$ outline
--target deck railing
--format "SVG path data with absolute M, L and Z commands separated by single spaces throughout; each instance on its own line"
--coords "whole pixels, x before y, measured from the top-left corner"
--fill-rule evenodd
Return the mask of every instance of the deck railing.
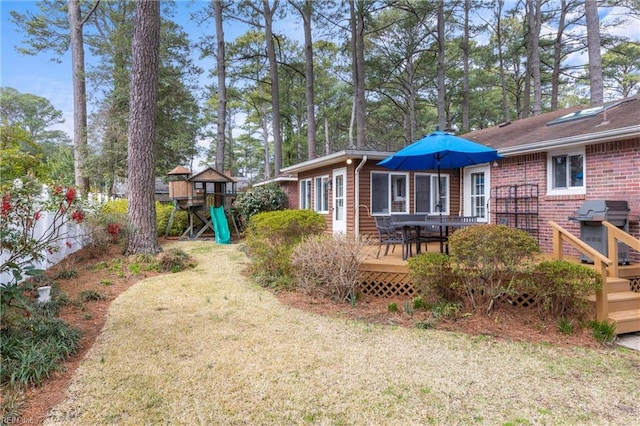
M 595 249 L 572 234 L 553 221 L 548 222 L 553 231 L 553 258 L 557 260 L 563 260 L 564 254 L 564 243 L 567 243 L 594 261 L 594 268 L 604 281 L 608 275 L 608 268 L 613 262 Z M 608 313 L 606 287 L 604 283 L 600 290 L 596 291 L 596 317 L 598 321 L 603 321 L 607 319 Z
M 602 221 L 603 225 L 607 227 L 607 235 L 608 253 L 609 257 L 612 262 L 610 266 L 609 276 L 619 277 L 619 271 L 618 267 L 619 263 L 618 242 L 622 242 L 631 248 L 637 251 L 640 251 L 640 239 L 636 238 L 614 225 L 607 221 Z

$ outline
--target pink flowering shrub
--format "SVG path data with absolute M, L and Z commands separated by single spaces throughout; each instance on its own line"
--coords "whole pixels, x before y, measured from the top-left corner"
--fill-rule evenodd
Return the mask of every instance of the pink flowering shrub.
M 2 202 L 0 212 L 0 272 L 4 276 L 0 285 L 3 289 L 0 303 L 0 316 L 2 316 L 13 300 L 18 299 L 21 292 L 20 282 L 26 277 L 42 273 L 34 265 L 59 249 L 58 243 L 67 237 L 65 224 L 70 223 L 83 223 L 85 215 L 74 188 L 57 186 L 49 191 L 48 197 L 42 194 L 42 184 L 34 179 L 26 177 L 2 188 Z M 40 221 L 44 220 L 44 211 L 52 215 L 45 229 L 36 229 Z

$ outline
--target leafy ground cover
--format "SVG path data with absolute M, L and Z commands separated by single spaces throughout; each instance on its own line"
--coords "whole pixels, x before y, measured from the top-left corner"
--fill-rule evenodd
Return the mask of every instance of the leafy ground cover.
M 404 423 L 628 423 L 640 415 L 635 403 L 640 357 L 636 352 L 602 347 L 586 330 L 570 337 L 528 316 L 498 309 L 492 316 L 465 317 L 438 323 L 441 330 L 423 330 L 416 327 L 423 312 L 406 313 L 389 311 L 388 304 L 404 302 L 361 298 L 354 306 L 316 299 L 294 292 L 273 294 L 246 281 L 240 273 L 247 261 L 236 245 L 218 246 L 209 241 L 169 243 L 193 254 L 200 262 L 194 270 L 173 274 L 145 273 L 146 279 L 132 286 L 139 278 L 115 266 L 123 260 L 116 246 L 91 261 L 70 259 L 57 267 L 76 270 L 76 278 L 60 281 L 60 287 L 73 297 L 92 289 L 105 294 L 107 299 L 65 308 L 61 316 L 83 332 L 82 351 L 67 362 L 67 371 L 29 392 L 21 421 L 41 424 L 52 407 L 56 406 L 49 424 L 160 423 L 248 424 L 315 423 L 343 424 Z

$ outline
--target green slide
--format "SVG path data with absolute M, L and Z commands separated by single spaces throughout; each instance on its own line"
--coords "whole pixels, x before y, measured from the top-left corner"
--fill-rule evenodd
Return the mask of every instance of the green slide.
M 230 232 L 223 206 L 215 207 L 211 205 L 210 210 L 212 221 L 214 226 L 215 238 L 216 243 L 221 244 L 230 244 L 231 240 L 230 236 Z

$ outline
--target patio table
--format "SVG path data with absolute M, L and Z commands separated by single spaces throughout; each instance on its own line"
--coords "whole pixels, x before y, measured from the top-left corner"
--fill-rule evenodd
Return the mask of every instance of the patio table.
M 440 232 L 440 252 L 449 255 L 448 238 L 450 229 L 454 229 L 477 225 L 480 224 L 471 218 L 464 217 L 458 218 L 453 218 L 446 216 L 437 219 L 429 218 L 425 220 L 410 220 L 392 221 L 391 224 L 402 230 L 403 238 L 410 239 L 406 238 L 411 228 L 414 228 L 416 233 L 416 254 L 421 254 L 420 230 L 424 227 L 430 227 L 439 228 Z M 403 261 L 409 257 L 409 246 L 403 250 Z

